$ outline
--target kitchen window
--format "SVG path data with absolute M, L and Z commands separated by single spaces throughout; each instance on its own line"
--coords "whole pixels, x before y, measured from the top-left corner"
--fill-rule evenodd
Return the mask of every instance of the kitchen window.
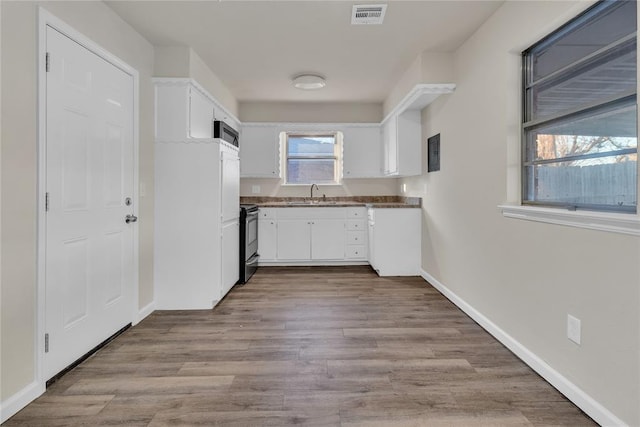
M 637 142 L 636 1 L 602 1 L 528 49 L 523 54 L 523 93 L 522 204 L 606 211 L 637 212 Z
M 285 143 L 285 184 L 339 184 L 342 173 L 341 166 L 341 145 L 337 133 L 309 134 L 287 133 Z

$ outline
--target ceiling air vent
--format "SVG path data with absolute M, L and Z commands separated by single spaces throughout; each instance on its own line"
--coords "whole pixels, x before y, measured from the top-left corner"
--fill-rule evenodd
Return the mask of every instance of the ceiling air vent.
M 376 4 L 372 5 L 353 5 L 352 12 L 351 25 L 363 25 L 382 24 L 385 14 L 387 6 L 386 4 Z

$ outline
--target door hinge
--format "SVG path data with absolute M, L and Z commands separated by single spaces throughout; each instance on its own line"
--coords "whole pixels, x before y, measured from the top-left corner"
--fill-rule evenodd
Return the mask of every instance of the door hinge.
M 45 62 L 45 68 L 46 72 L 49 72 L 50 70 L 50 53 L 48 52 L 46 53 Z
M 48 212 L 49 210 L 49 194 L 47 191 L 45 194 L 45 212 Z
M 49 334 L 47 333 L 45 333 L 45 353 L 48 353 L 49 351 Z

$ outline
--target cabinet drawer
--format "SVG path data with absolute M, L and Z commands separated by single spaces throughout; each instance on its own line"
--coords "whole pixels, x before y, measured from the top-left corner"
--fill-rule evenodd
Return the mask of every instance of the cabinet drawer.
M 367 254 L 365 245 L 350 245 L 346 247 L 346 258 L 351 259 L 365 259 Z
M 349 219 L 347 223 L 347 229 L 350 230 L 357 231 L 361 230 L 362 231 L 366 230 L 366 224 L 364 219 L 360 220 L 354 219 Z
M 275 219 L 276 217 L 276 212 L 274 208 L 260 208 L 259 211 L 259 218 L 262 219 Z
M 347 218 L 350 219 L 356 219 L 360 218 L 362 219 L 366 218 L 366 208 L 362 207 L 354 207 L 350 208 L 347 208 Z
M 350 245 L 361 245 L 365 244 L 366 238 L 366 236 L 364 231 L 348 231 L 347 234 L 347 244 Z

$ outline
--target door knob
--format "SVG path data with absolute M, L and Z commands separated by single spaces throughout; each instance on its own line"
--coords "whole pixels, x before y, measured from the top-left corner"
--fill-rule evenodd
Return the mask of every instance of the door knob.
M 137 222 L 138 218 L 137 216 L 129 214 L 125 217 L 125 221 L 127 224 L 135 222 Z

